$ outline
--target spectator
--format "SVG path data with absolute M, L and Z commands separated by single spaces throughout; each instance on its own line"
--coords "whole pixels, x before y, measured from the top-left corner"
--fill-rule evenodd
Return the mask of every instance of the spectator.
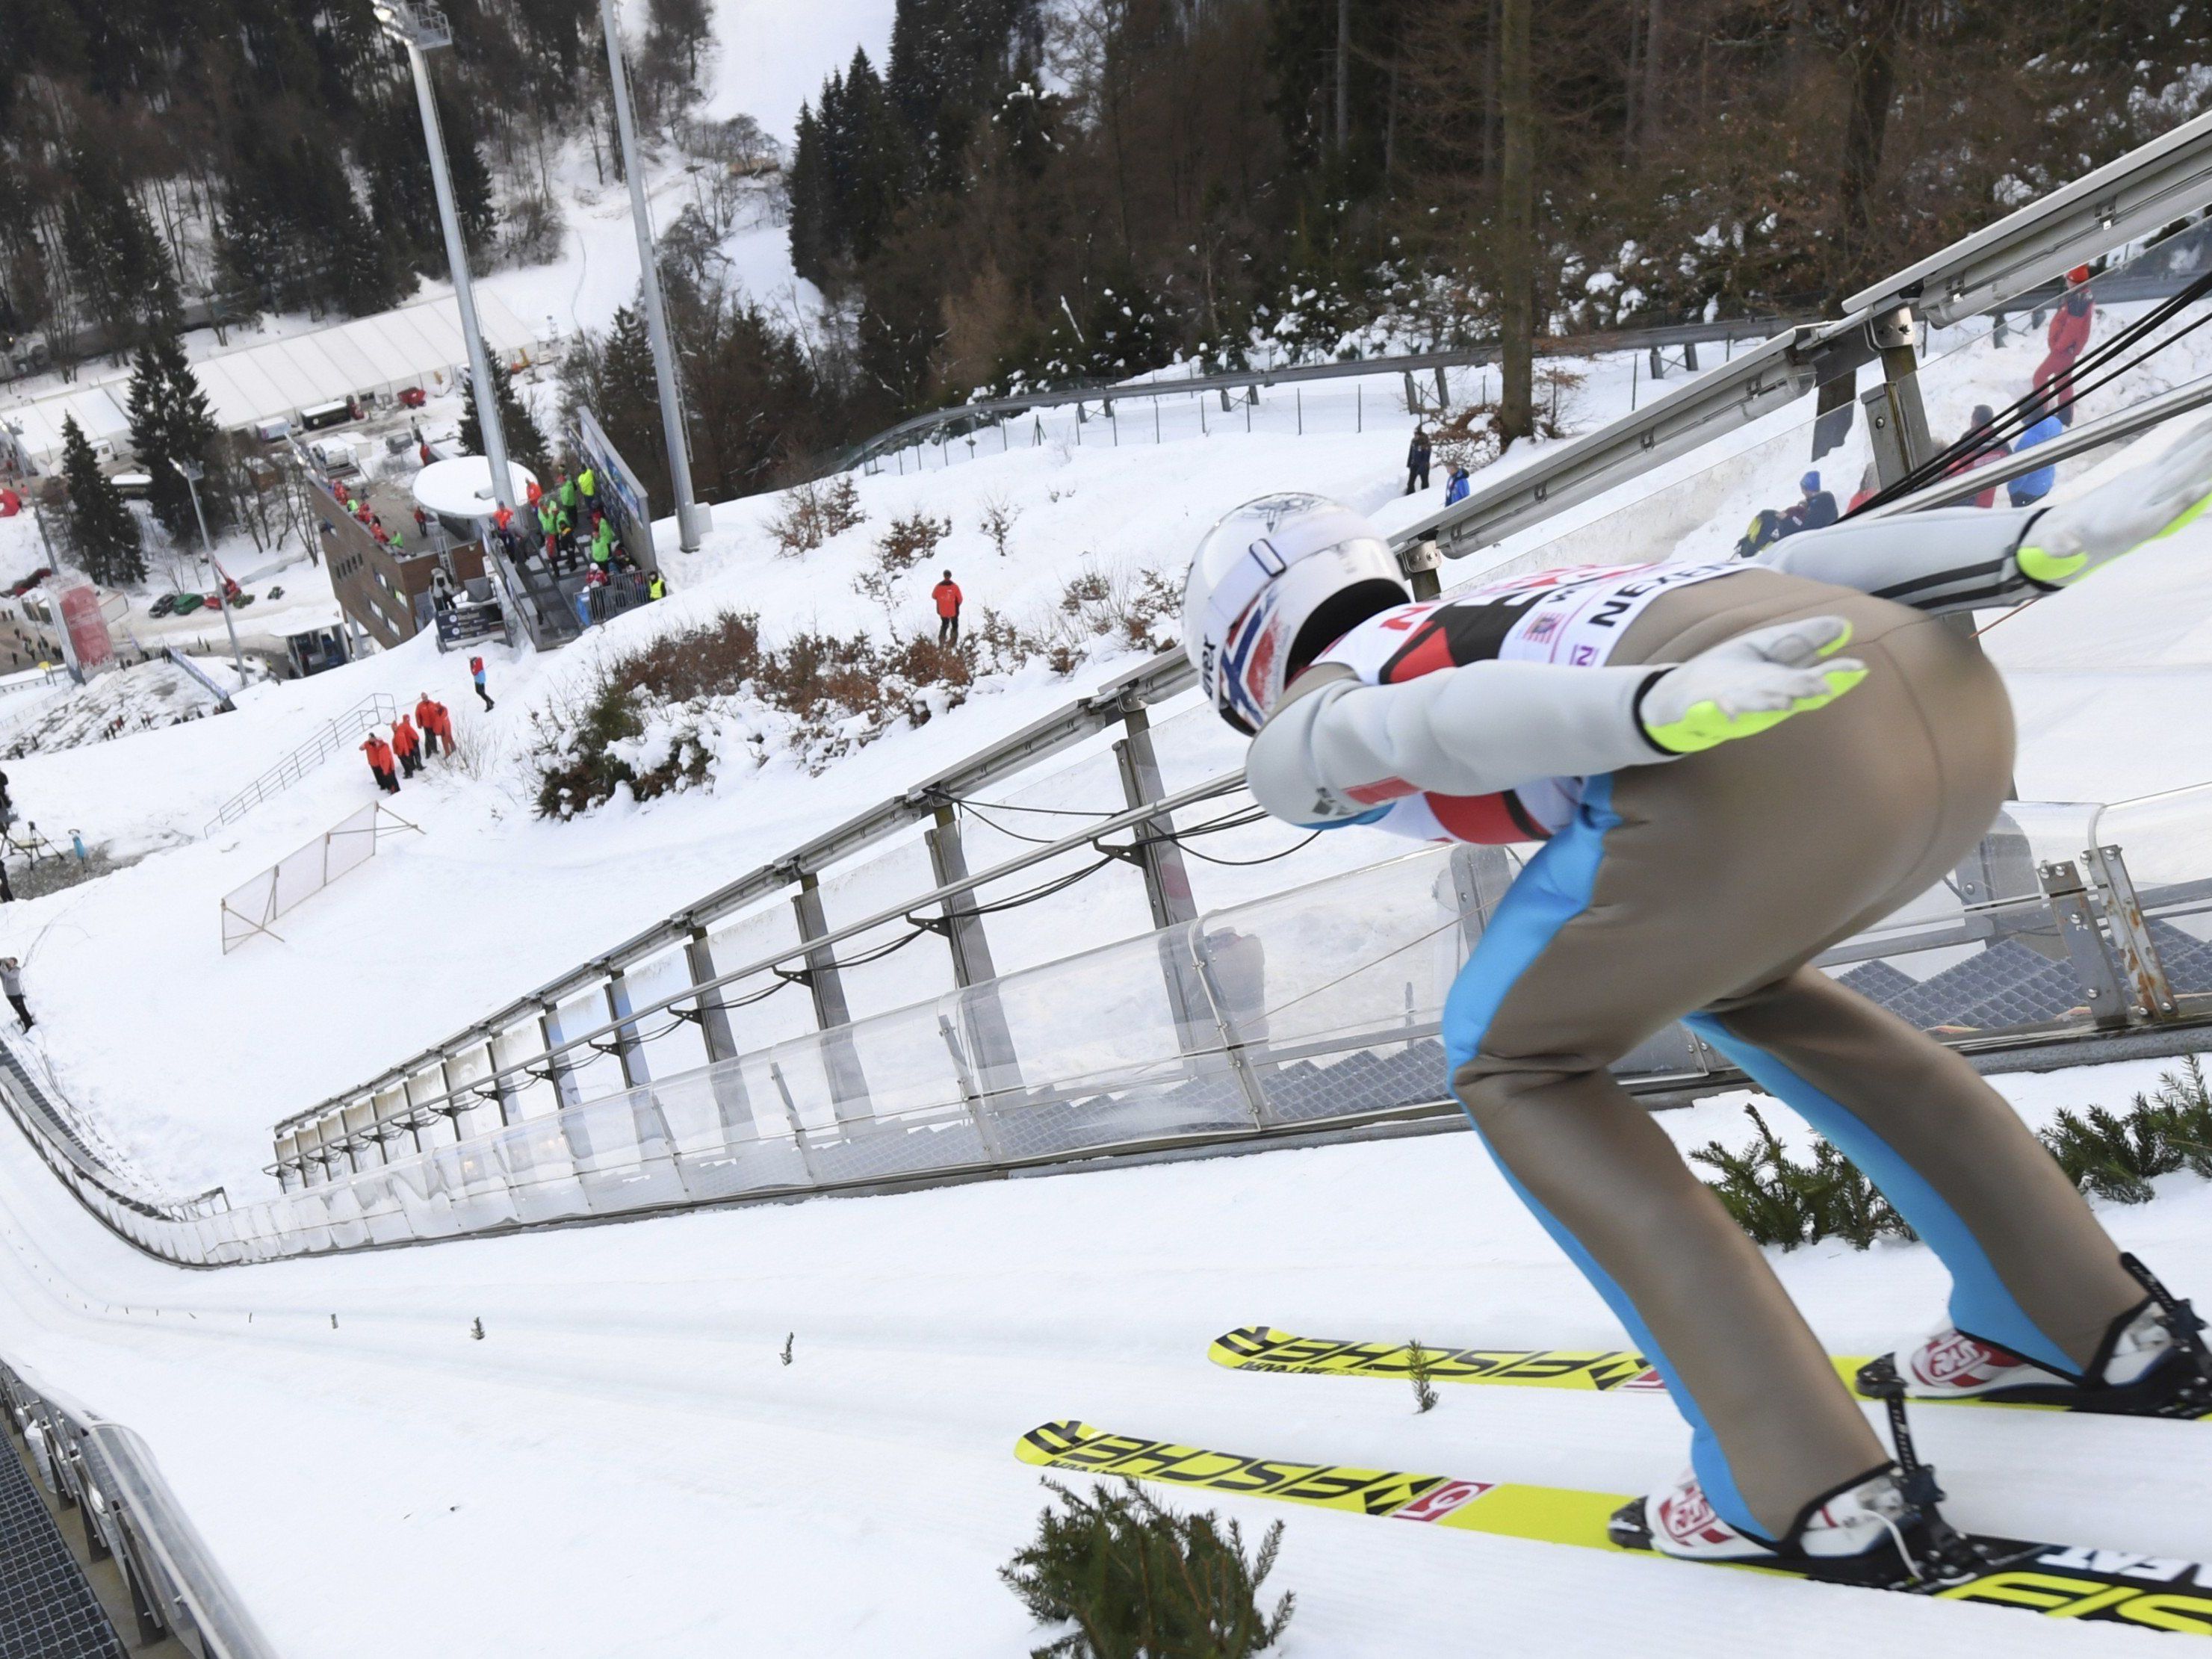
M 2063 428 L 2070 428 L 2074 412 L 2072 368 L 2088 343 L 2093 329 L 2095 305 L 2089 287 L 2091 271 L 2083 264 L 2067 273 L 2069 289 L 2055 311 L 2046 330 L 2047 355 L 2033 374 L 2033 389 L 2045 395 L 2040 409 L 2057 416 Z
M 573 514 L 577 504 L 578 494 L 576 482 L 564 466 L 556 474 L 556 494 L 559 507 Z
M 1431 442 L 1424 427 L 1418 425 L 1407 451 L 1407 463 L 1408 480 L 1405 494 L 1409 495 L 1429 487 L 1431 459 Z
M 1962 445 L 1978 434 L 1983 434 L 1974 449 L 1946 469 L 1946 477 L 1985 466 L 2010 453 L 2010 447 L 1995 436 L 1992 428 L 1996 416 L 1989 404 L 1975 405 L 1967 432 L 1957 441 Z M 1994 483 L 1974 496 L 1974 506 L 1987 509 L 1994 506 L 1996 487 Z
M 1470 487 L 1468 471 L 1463 465 L 1455 462 L 1450 465 L 1448 476 L 1448 485 L 1444 505 L 1448 507 L 1467 498 Z
M 1875 463 L 1869 459 L 1863 470 L 1858 487 L 1850 500 L 1845 513 L 1855 512 L 1879 491 L 1878 474 Z
M 454 591 L 452 580 L 441 564 L 433 570 L 431 580 L 431 595 L 434 609 L 441 610 L 449 608 L 454 604 Z
M 648 601 L 657 601 L 665 598 L 667 591 L 664 577 L 657 568 L 648 574 L 646 584 L 647 597 Z
M 392 749 L 373 731 L 361 747 L 380 787 L 386 793 L 395 794 L 399 792 L 399 784 L 395 773 L 395 762 Z
M 2012 479 L 2008 485 L 2008 501 L 2013 507 L 2023 507 L 2039 501 L 2050 492 L 2055 482 L 2055 463 Z M 2044 443 L 2060 435 L 2065 428 L 2063 416 L 2056 411 L 2046 414 L 2022 434 L 2014 447 L 2014 453 Z
M 598 481 L 594 470 L 587 464 L 580 472 L 575 482 L 578 494 L 586 509 L 595 509 Z
M 1804 531 L 1821 528 L 1835 524 L 1839 515 L 1832 494 L 1822 489 L 1820 473 L 1810 470 L 1801 477 L 1801 501 L 1781 513 L 1774 529 L 1774 539 L 1778 540 Z
M 421 769 L 420 738 L 406 714 L 403 714 L 394 722 L 391 746 L 406 776 L 412 777 Z
M 942 646 L 952 646 L 957 643 L 960 612 L 963 597 L 960 589 L 953 580 L 951 570 L 946 568 L 940 581 L 933 590 L 932 594 L 939 619 L 939 643 Z
M 480 656 L 472 656 L 469 665 L 475 690 L 488 711 L 495 708 L 493 701 L 488 695 L 484 659 Z
M 590 549 L 590 559 L 594 567 L 604 572 L 611 558 L 615 544 L 615 532 L 611 521 L 603 514 L 595 514 Z
M 21 980 L 21 963 L 18 958 L 11 956 L 0 959 L 0 987 L 21 1022 L 21 1029 L 27 1032 L 35 1023 L 23 995 Z
M 439 753 L 441 742 L 446 754 L 451 754 L 451 736 L 445 725 L 445 711 L 442 706 L 433 700 L 426 690 L 421 693 L 414 711 L 415 718 L 422 734 L 425 748 L 432 754 Z
M 428 519 L 426 510 L 418 504 L 413 510 L 413 518 L 417 526 L 418 535 L 428 539 Z
M 526 497 L 528 504 L 534 507 L 541 501 L 544 493 L 538 483 L 534 478 L 528 481 L 526 487 Z
M 589 621 L 593 623 L 604 623 L 606 618 L 610 576 L 606 564 L 594 562 L 586 578 L 585 589 Z

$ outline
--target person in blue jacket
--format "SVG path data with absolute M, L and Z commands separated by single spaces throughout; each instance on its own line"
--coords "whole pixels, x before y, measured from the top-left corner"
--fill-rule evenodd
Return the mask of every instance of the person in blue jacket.
M 2011 480 L 2007 487 L 2010 505 L 2016 508 L 2029 506 L 2045 498 L 2055 483 L 2055 463 Z M 2014 446 L 2014 453 L 2057 438 L 2065 428 L 2061 415 L 2054 412 L 2045 416 L 2024 433 Z
M 1470 488 L 1468 471 L 1462 464 L 1454 463 L 1449 469 L 1445 505 L 1449 507 L 1466 498 Z

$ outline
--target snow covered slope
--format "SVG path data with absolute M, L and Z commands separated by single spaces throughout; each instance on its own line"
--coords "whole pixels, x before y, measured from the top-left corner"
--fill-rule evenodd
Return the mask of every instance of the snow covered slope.
M 1022 1653 L 1040 1639 L 994 1571 L 1029 1534 L 1044 1494 L 1011 1448 L 1035 1424 L 1068 1416 L 1259 1454 L 1626 1492 L 1673 1477 L 1687 1436 L 1665 1398 L 1449 1389 L 1428 1416 L 1395 1385 L 1226 1373 L 1204 1358 L 1211 1338 L 1244 1322 L 1443 1344 L 1617 1346 L 1621 1334 L 1465 1133 L 738 1212 L 204 1274 L 159 1267 L 100 1233 L 0 1125 L 0 1316 L 6 1354 L 138 1431 L 281 1653 L 308 1659 L 467 1653 L 491 1659 L 702 1659 L 738 1652 L 817 1659 Z M 2049 1655 L 2148 1651 L 2148 1635 L 1294 1510 L 1233 1498 L 1208 1501 L 1257 1532 L 1287 1522 L 1278 1584 L 1300 1601 L 1284 1659 L 1499 1651 L 1723 1659 L 1929 1650 Z M 1964 1522 L 2198 1559 L 2212 1555 L 2204 1427 L 2025 1413 L 1926 1411 L 1919 1431 Z M 1941 1278 L 1923 1248 L 1807 1249 L 1778 1261 L 1824 1339 L 1841 1351 L 1879 1348 L 1941 1317 Z M 2212 1284 L 2212 1187 L 2182 1175 L 2152 1205 L 2107 1213 L 2118 1237 L 2185 1292 Z M 2016 1080 L 2032 1119 L 2057 1102 L 2124 1102 L 2150 1067 Z M 1684 1144 L 1738 1132 L 1741 1115 L 1720 1103 L 1662 1119 Z

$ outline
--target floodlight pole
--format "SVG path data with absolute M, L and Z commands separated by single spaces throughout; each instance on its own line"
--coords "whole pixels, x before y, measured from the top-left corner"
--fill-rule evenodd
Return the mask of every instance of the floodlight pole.
M 247 682 L 234 625 L 227 578 L 214 558 L 210 535 L 196 485 L 204 476 L 204 468 L 172 457 L 171 464 L 187 483 L 206 562 L 216 581 L 215 589 L 224 619 L 241 690 Z
M 480 331 L 445 146 L 425 56 L 425 49 L 451 45 L 451 30 L 442 13 L 434 7 L 405 0 L 377 0 L 373 11 L 387 36 L 405 47 L 416 88 L 453 281 L 469 357 L 471 385 L 495 501 L 512 511 L 516 505 L 503 429 L 497 408 L 496 388 Z
M 697 510 L 689 464 L 688 439 L 675 373 L 675 359 L 666 325 L 660 281 L 622 50 L 615 0 L 599 0 L 618 135 L 631 203 L 634 228 L 641 258 L 642 290 L 651 348 L 653 357 L 681 547 L 685 553 L 696 553 L 700 544 Z

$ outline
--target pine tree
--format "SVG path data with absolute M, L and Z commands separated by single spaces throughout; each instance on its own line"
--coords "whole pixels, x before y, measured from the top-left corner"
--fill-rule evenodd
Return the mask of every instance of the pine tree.
M 495 401 L 510 463 L 527 468 L 542 479 L 550 476 L 545 441 L 538 425 L 514 388 L 512 379 L 494 364 Z M 479 455 L 486 453 L 472 376 L 464 383 L 465 405 L 459 429 L 459 442 L 469 453 Z
M 112 482 L 101 472 L 91 445 L 72 416 L 65 417 L 64 429 L 63 475 L 70 497 L 69 522 L 79 562 L 94 580 L 109 587 L 141 580 L 146 576 L 137 520 Z
M 820 286 L 829 280 L 829 258 L 835 247 L 834 206 L 822 127 L 809 106 L 803 103 L 798 119 L 793 160 L 786 175 L 791 252 L 795 274 Z
M 178 461 L 197 465 L 207 475 L 199 486 L 199 505 L 211 536 L 222 533 L 232 514 L 216 464 L 219 428 L 179 337 L 167 331 L 141 345 L 134 358 L 128 400 L 133 447 L 139 464 L 150 477 L 149 495 L 155 516 L 173 537 L 188 539 L 198 536 L 198 526 L 189 483 L 177 471 Z
M 168 250 L 137 197 L 126 187 L 109 160 L 81 142 L 70 153 L 76 187 L 62 204 L 63 247 L 70 269 L 112 351 L 125 349 L 152 330 L 173 325 L 181 313 L 175 272 Z

